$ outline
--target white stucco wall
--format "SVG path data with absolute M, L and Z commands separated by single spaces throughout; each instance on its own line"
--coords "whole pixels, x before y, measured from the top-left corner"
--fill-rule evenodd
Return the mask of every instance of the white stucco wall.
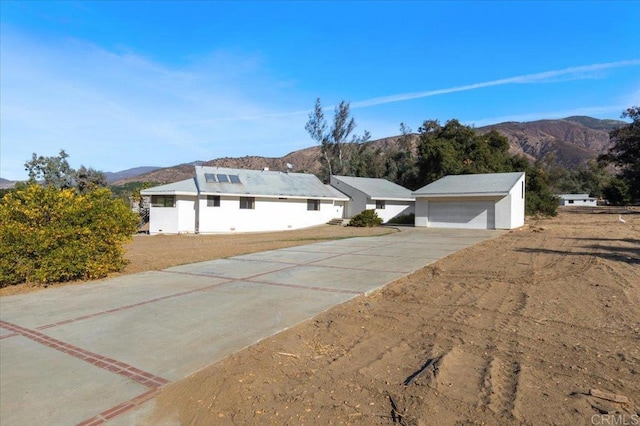
M 331 200 L 320 200 L 320 211 L 307 211 L 307 199 L 283 199 L 255 197 L 255 209 L 240 209 L 239 196 L 221 196 L 220 207 L 208 207 L 206 195 L 202 195 L 199 200 L 200 217 L 199 222 L 199 233 L 206 233 L 261 232 L 304 228 L 323 224 L 334 218 L 341 218 L 343 214 L 342 203 Z
M 385 209 L 376 209 L 376 202 L 368 199 L 365 209 L 374 209 L 377 214 L 383 221 L 384 224 L 396 216 L 409 214 L 415 212 L 415 202 L 409 201 L 385 201 Z
M 563 206 L 589 206 L 593 207 L 597 206 L 597 200 L 595 199 L 579 199 L 571 200 L 574 202 L 570 204 L 569 200 L 563 199 L 560 200 L 560 205 Z
M 499 229 L 512 229 L 520 227 L 524 225 L 525 215 L 525 202 L 526 198 L 525 177 L 524 174 L 514 186 L 511 190 L 508 197 L 510 204 L 510 220 L 509 227 L 501 228 L 496 227 Z
M 149 234 L 166 234 L 195 233 L 195 196 L 176 195 L 176 203 L 175 207 L 158 207 L 150 206 Z

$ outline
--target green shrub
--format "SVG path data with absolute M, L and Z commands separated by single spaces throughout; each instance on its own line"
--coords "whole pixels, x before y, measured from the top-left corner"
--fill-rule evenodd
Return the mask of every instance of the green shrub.
M 98 188 L 81 195 L 74 189 L 58 189 L 53 186 L 45 187 L 33 184 L 4 195 L 0 203 L 0 287 L 23 282 L 41 283 L 67 281 L 77 279 L 95 279 L 119 270 L 125 265 L 123 244 L 129 241 L 137 228 L 137 215 L 119 200 L 112 199 L 111 192 L 105 188 Z
M 362 212 L 352 217 L 348 225 L 348 226 L 359 227 L 371 227 L 378 226 L 382 224 L 382 220 L 373 209 L 369 209 Z
M 415 214 L 413 213 L 408 213 L 410 214 L 400 215 L 395 217 L 388 221 L 388 223 L 393 224 L 401 224 L 414 225 L 415 223 Z

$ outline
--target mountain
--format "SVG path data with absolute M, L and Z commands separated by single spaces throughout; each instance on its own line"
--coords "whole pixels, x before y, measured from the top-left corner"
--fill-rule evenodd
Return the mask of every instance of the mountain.
M 506 122 L 477 128 L 477 132 L 484 133 L 495 130 L 505 135 L 509 139 L 511 153 L 524 155 L 531 160 L 542 158 L 549 153 L 554 153 L 558 162 L 566 167 L 573 168 L 606 152 L 612 144 L 609 139 L 609 131 L 628 123 L 616 120 L 604 120 L 583 116 L 574 116 L 558 120 L 541 120 L 529 122 Z M 286 163 L 292 164 L 295 172 L 319 173 L 321 167 L 319 146 L 313 146 L 293 152 L 279 158 L 251 156 L 233 158 L 229 157 L 194 162 L 156 170 L 138 176 L 121 179 L 113 183 L 120 185 L 128 182 L 145 181 L 160 183 L 169 183 L 193 177 L 193 165 L 200 165 L 252 169 L 262 169 L 266 167 L 272 170 L 287 170 Z M 399 136 L 393 136 L 366 143 L 374 148 L 385 149 L 399 147 Z M 414 150 L 419 136 L 413 134 L 411 143 Z
M 9 179 L 0 178 L 0 189 L 9 189 L 14 187 L 15 183 L 15 181 L 7 180 Z
M 148 166 L 142 166 L 121 171 L 117 172 L 104 172 L 107 182 L 111 184 L 111 183 L 125 179 L 132 178 L 137 176 L 146 174 L 154 171 L 160 169 L 160 167 Z
M 554 153 L 558 162 L 562 165 L 570 168 L 575 167 L 608 151 L 612 144 L 608 132 L 627 123 L 615 120 L 601 120 L 589 117 L 576 116 L 558 120 L 541 120 L 529 122 L 507 122 L 478 128 L 479 132 L 484 133 L 495 130 L 505 135 L 509 140 L 511 147 L 510 151 L 515 154 L 521 154 L 533 160 L 541 158 L 550 153 Z

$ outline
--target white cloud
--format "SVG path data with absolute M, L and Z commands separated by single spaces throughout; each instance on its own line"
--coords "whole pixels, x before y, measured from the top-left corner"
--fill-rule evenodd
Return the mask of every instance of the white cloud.
M 281 155 L 287 146 L 274 147 L 299 136 L 307 138 L 302 124 L 286 118 L 291 114 L 274 114 L 270 112 L 278 109 L 277 102 L 264 94 L 269 81 L 276 84 L 261 68 L 261 59 L 236 57 L 229 53 L 217 52 L 200 61 L 195 61 L 181 68 L 168 68 L 132 52 L 112 52 L 94 45 L 74 40 L 47 42 L 25 38 L 19 34 L 3 31 L 1 72 L 2 156 L 0 173 L 7 178 L 24 178 L 23 162 L 34 152 L 44 155 L 56 155 L 60 147 L 66 149 L 73 166 L 85 165 L 113 171 L 142 164 L 163 165 L 242 153 L 261 155 Z M 252 123 L 230 122 L 228 117 L 243 117 Z M 260 141 L 278 141 L 269 145 Z

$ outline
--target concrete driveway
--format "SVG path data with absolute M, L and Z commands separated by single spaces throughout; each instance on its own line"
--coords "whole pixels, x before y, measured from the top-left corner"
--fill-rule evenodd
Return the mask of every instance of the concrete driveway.
M 62 287 L 31 294 L 0 298 L 0 422 L 3 426 L 40 424 L 59 425 L 135 424 L 141 422 L 141 406 L 154 397 L 165 384 L 179 380 L 243 348 L 312 317 L 329 308 L 360 295 L 364 295 L 458 250 L 501 235 L 499 231 L 444 230 L 402 228 L 401 232 L 384 236 L 339 240 L 245 255 L 124 276 L 91 284 Z

